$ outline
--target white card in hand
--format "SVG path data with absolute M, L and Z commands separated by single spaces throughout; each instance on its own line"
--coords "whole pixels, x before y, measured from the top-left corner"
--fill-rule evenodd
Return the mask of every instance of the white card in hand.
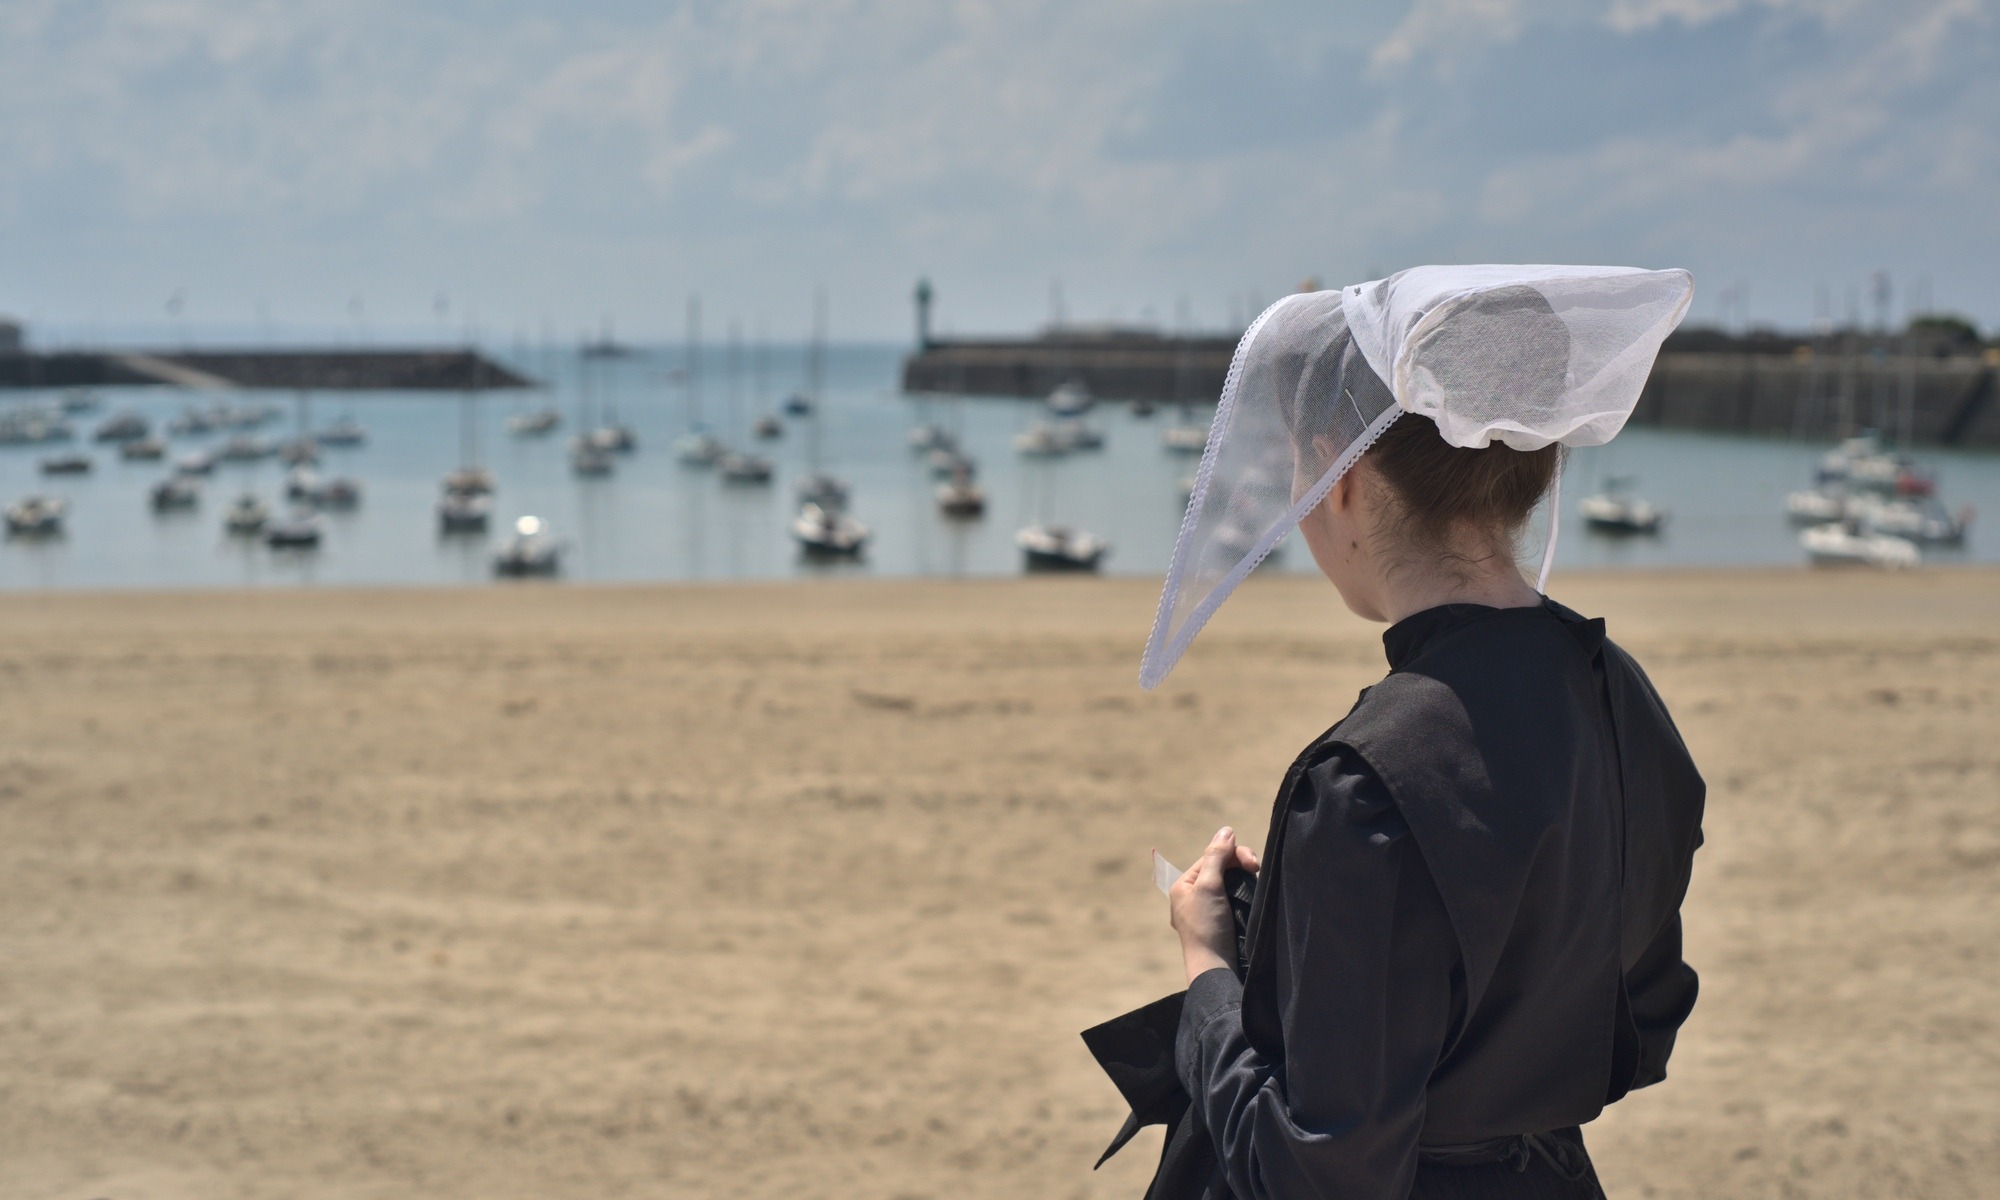
M 1156 885 L 1162 894 L 1168 894 L 1172 886 L 1184 872 L 1167 861 L 1158 851 L 1153 850 L 1153 877 Z

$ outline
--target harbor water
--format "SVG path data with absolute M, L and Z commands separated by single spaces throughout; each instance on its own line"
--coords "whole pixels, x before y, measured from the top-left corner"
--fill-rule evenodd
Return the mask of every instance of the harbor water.
M 366 445 L 325 449 L 319 472 L 358 479 L 364 495 L 353 511 L 331 512 L 318 549 L 288 552 L 224 533 L 223 510 L 247 490 L 282 512 L 285 466 L 276 459 L 217 465 L 193 509 L 154 513 L 147 492 L 184 453 L 220 445 L 227 432 L 174 439 L 163 461 L 129 462 L 90 434 L 107 415 L 129 409 L 149 417 L 157 433 L 180 411 L 226 397 L 167 388 L 100 389 L 100 410 L 75 417 L 75 443 L 0 446 L 0 504 L 39 492 L 69 503 L 64 534 L 0 542 L 0 588 L 194 588 L 242 586 L 463 584 L 493 579 L 492 554 L 517 516 L 538 515 L 566 545 L 560 578 L 583 581 L 722 581 L 858 574 L 888 576 L 1009 575 L 1023 569 L 1014 534 L 1031 521 L 1076 524 L 1110 541 L 1107 572 L 1161 574 L 1170 556 L 1195 458 L 1164 450 L 1160 431 L 1180 418 L 1170 404 L 1143 418 L 1124 404 L 1100 403 L 1086 419 L 1105 434 L 1105 448 L 1052 459 L 1021 458 L 1012 439 L 1045 413 L 1032 401 L 904 395 L 896 390 L 901 348 L 845 345 L 829 351 L 819 427 L 821 465 L 852 485 L 852 511 L 873 533 L 860 559 L 827 563 L 803 557 L 787 529 L 796 509 L 791 485 L 809 466 L 810 422 L 788 417 L 778 440 L 752 443 L 748 425 L 804 385 L 804 351 L 796 346 L 739 355 L 733 390 L 726 351 L 711 344 L 702 354 L 699 416 L 715 434 L 775 459 L 776 479 L 766 486 L 725 483 L 715 469 L 677 462 L 670 445 L 692 422 L 680 347 L 650 348 L 617 358 L 487 351 L 550 386 L 467 398 L 448 393 L 228 393 L 227 401 L 278 404 L 282 414 L 258 432 L 277 439 L 348 416 L 368 430 Z M 1630 428 L 1611 445 L 1575 453 L 1565 477 L 1558 568 L 1791 565 L 1806 561 L 1783 509 L 1786 492 L 1808 486 L 1824 445 Z M 1924 548 L 1925 562 L 2000 562 L 2000 455 L 1919 451 L 1949 509 L 1970 505 L 1981 515 L 1961 548 Z M 989 504 L 983 518 L 953 521 L 935 509 L 935 480 L 907 433 L 920 420 L 945 426 L 977 461 Z M 443 535 L 435 512 L 442 477 L 465 460 L 469 411 L 471 455 L 497 479 L 490 532 Z M 1616 538 L 1588 530 L 1575 508 L 1609 476 L 1630 477 L 1632 491 L 1671 512 L 1660 535 Z M 585 418 L 610 414 L 636 431 L 639 445 L 604 478 L 579 478 L 571 472 L 566 446 Z M 509 414 L 551 405 L 562 410 L 563 426 L 545 438 L 510 437 L 502 428 Z M 95 460 L 89 474 L 42 476 L 42 458 L 78 450 Z M 1311 563 L 1294 537 L 1269 569 L 1310 572 Z M 59 398 L 52 393 L 0 392 L 0 411 Z M 1190 416 L 1205 425 L 1213 407 L 1195 406 Z

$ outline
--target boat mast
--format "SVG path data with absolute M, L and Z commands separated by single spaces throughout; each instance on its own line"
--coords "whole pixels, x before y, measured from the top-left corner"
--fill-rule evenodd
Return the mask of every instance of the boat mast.
M 687 307 L 687 330 L 683 374 L 690 432 L 700 432 L 703 427 L 701 416 L 701 384 L 700 337 L 701 311 L 699 295 L 690 295 Z
M 823 403 L 822 397 L 824 340 L 826 335 L 826 294 L 822 289 L 815 292 L 812 332 L 807 352 L 806 371 L 806 385 L 810 407 L 807 454 L 809 468 L 816 473 L 822 469 L 822 441 Z

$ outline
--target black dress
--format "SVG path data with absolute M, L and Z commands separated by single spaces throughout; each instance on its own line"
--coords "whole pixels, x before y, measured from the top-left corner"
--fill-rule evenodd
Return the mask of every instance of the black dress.
M 1697 992 L 1694 972 L 1682 961 L 1679 910 L 1700 831 L 1704 786 L 1655 690 L 1631 658 L 1604 637 L 1603 625 L 1547 602 L 1519 610 L 1454 604 L 1411 616 L 1384 634 L 1392 672 L 1294 762 L 1277 796 L 1238 973 L 1218 968 L 1197 978 L 1187 991 L 1086 1033 L 1086 1040 L 1135 1108 L 1113 1151 L 1141 1124 L 1166 1122 L 1172 1129 L 1149 1197 L 1599 1197 L 1578 1128 L 1633 1088 L 1657 1082 Z

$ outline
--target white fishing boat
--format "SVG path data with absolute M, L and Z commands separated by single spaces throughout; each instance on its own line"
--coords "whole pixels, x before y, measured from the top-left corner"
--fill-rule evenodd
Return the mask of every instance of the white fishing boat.
M 324 518 L 308 510 L 295 510 L 283 520 L 267 523 L 262 532 L 264 542 L 270 548 L 303 550 L 317 548 L 322 541 L 324 530 Z
M 350 416 L 342 416 L 317 434 L 317 440 L 322 446 L 345 448 L 357 447 L 366 443 L 367 431 Z
M 1075 417 L 1089 411 L 1096 401 L 1081 379 L 1071 379 L 1057 386 L 1046 398 L 1045 405 L 1052 414 L 1061 417 Z
M 912 451 L 921 452 L 950 448 L 955 444 L 951 434 L 940 425 L 930 422 L 924 422 L 911 427 L 906 436 Z
M 1815 525 L 1841 521 L 1853 515 L 1854 499 L 1842 488 L 1817 487 L 1787 494 L 1785 505 L 1787 516 L 1794 524 Z
M 807 555 L 823 557 L 851 557 L 860 554 L 865 547 L 871 531 L 857 519 L 845 513 L 828 509 L 813 503 L 806 503 L 791 525 L 793 535 Z
M 151 436 L 151 424 L 143 415 L 127 409 L 111 416 L 96 427 L 94 438 L 100 442 L 122 442 L 139 440 Z
M 630 426 L 613 422 L 594 428 L 586 435 L 594 447 L 606 453 L 620 454 L 635 451 L 637 442 L 636 433 Z
M 545 522 L 534 516 L 523 516 L 515 522 L 512 533 L 495 554 L 493 562 L 496 573 L 503 576 L 550 576 L 559 572 L 563 544 L 549 530 Z
M 448 534 L 483 533 L 487 530 L 493 503 L 490 496 L 482 494 L 448 493 L 439 502 L 437 510 L 441 532 Z
M 1161 445 L 1169 452 L 1181 454 L 1199 454 L 1205 451 L 1209 432 L 1207 427 L 1180 421 L 1161 430 Z
M 1036 524 L 1020 530 L 1015 539 L 1023 552 L 1025 566 L 1028 571 L 1096 571 L 1109 550 L 1109 544 L 1104 539 L 1076 528 L 1060 525 Z
M 1867 532 L 1903 538 L 1920 544 L 1957 545 L 1963 542 L 1974 515 L 1970 506 L 1962 507 L 1955 515 L 1934 499 L 1893 499 L 1866 495 L 1857 501 L 1852 514 Z
M 675 456 L 683 465 L 699 467 L 716 465 L 728 452 L 728 448 L 718 437 L 696 430 L 682 435 L 675 440 L 673 450 Z
M 1609 480 L 1604 491 L 1580 500 L 1578 508 L 1588 528 L 1601 532 L 1619 535 L 1645 535 L 1659 533 L 1668 518 L 1665 510 L 1645 500 L 1623 494 L 1619 483 Z
M 361 503 L 362 489 L 359 481 L 351 477 L 337 476 L 322 482 L 313 501 L 318 507 L 329 510 L 341 511 L 353 509 Z
M 235 536 L 253 536 L 261 533 L 270 520 L 270 512 L 268 506 L 254 494 L 246 492 L 238 497 L 225 513 L 224 526 L 226 533 Z
M 78 453 L 66 453 L 42 458 L 39 464 L 40 473 L 46 476 L 89 474 L 93 468 L 93 460 L 88 454 Z
M 62 498 L 40 495 L 30 495 L 7 507 L 4 513 L 6 531 L 9 536 L 33 538 L 54 536 L 63 532 L 63 523 L 67 510 L 67 503 Z
M 518 437 L 540 437 L 551 433 L 561 426 L 562 417 L 560 411 L 554 408 L 545 408 L 509 416 L 505 423 L 505 429 L 510 435 Z
M 278 457 L 285 463 L 293 466 L 315 464 L 320 460 L 320 448 L 318 442 L 310 436 L 303 435 L 286 440 L 279 446 Z
M 939 448 L 930 452 L 927 458 L 927 466 L 933 477 L 942 479 L 951 478 L 962 470 L 972 473 L 977 472 L 977 462 L 969 455 L 960 450 Z
M 1102 449 L 1105 444 L 1105 436 L 1101 430 L 1082 420 L 1073 418 L 1056 422 L 1054 426 L 1058 436 L 1064 440 L 1072 451 L 1089 451 Z
M 763 456 L 731 451 L 723 456 L 718 463 L 719 471 L 724 482 L 733 484 L 756 485 L 769 484 L 773 478 L 775 467 L 772 460 Z
M 1039 421 L 1032 424 L 1013 439 L 1014 448 L 1022 457 L 1037 458 L 1053 458 L 1069 454 L 1076 447 L 1059 424 Z
M 233 462 L 250 462 L 270 457 L 274 451 L 272 443 L 266 438 L 252 434 L 238 434 L 228 439 L 217 452 L 221 460 Z
M 167 427 L 169 434 L 175 437 L 198 436 L 213 432 L 218 426 L 219 422 L 214 410 L 203 408 L 190 408 L 171 419 Z
M 941 513 L 947 517 L 963 519 L 980 517 L 984 514 L 986 506 L 986 496 L 983 490 L 974 482 L 970 468 L 964 468 L 954 474 L 951 480 L 939 486 L 936 491 L 936 503 Z
M 811 505 L 836 512 L 845 509 L 850 500 L 850 489 L 843 480 L 824 472 L 810 472 L 795 484 L 795 496 L 802 505 Z
M 302 503 L 311 504 L 317 499 L 321 484 L 320 476 L 309 467 L 300 466 L 287 473 L 284 484 L 285 495 L 288 499 Z
M 125 442 L 119 448 L 120 458 L 129 461 L 158 461 L 164 457 L 168 447 L 165 441 L 156 437 L 149 437 Z
M 199 481 L 194 477 L 179 475 L 171 475 L 155 483 L 149 490 L 149 504 L 155 512 L 182 511 L 196 507 L 199 502 L 201 489 Z
M 1862 531 L 1855 522 L 1841 522 L 1810 528 L 1800 534 L 1800 544 L 1814 564 L 1832 566 L 1868 566 L 1886 569 L 1905 569 L 1917 566 L 1921 558 L 1918 547 L 1907 539 L 1884 534 L 1873 534 Z
M 443 478 L 442 489 L 446 494 L 475 496 L 492 494 L 496 485 L 491 470 L 476 466 L 466 466 L 451 471 Z
M 587 438 L 581 436 L 573 440 L 569 453 L 570 468 L 575 475 L 586 478 L 603 478 L 612 474 L 615 459 L 611 455 L 594 447 Z

